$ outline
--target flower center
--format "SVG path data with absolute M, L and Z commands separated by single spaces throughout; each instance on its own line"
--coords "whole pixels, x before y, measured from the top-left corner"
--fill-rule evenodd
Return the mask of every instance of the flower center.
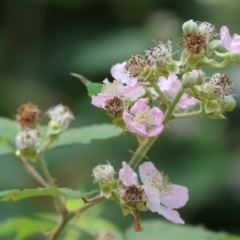
M 112 83 L 110 82 L 105 83 L 103 87 L 102 92 L 106 93 L 110 93 L 117 96 L 121 96 L 122 90 L 122 85 L 120 80 L 114 80 Z
M 197 54 L 203 51 L 205 52 L 206 50 L 206 36 L 200 33 L 186 32 L 188 33 L 185 33 L 182 40 L 182 44 L 186 49 L 188 53 L 193 54 Z
M 122 116 L 122 114 L 124 110 L 124 101 L 120 98 L 115 96 L 114 98 L 106 100 L 105 105 L 106 110 L 108 115 L 112 118 L 114 118 Z
M 143 56 L 139 55 L 132 55 L 128 61 L 127 60 L 125 67 L 124 65 L 124 69 L 129 76 L 130 77 L 137 77 L 143 70 L 143 69 L 147 64 L 147 62 Z
M 150 124 L 149 121 L 151 115 L 150 111 L 138 111 L 136 115 L 135 116 L 135 121 L 140 122 L 138 123 L 142 123 L 141 124 L 146 126 Z
M 144 190 L 141 186 L 133 184 L 125 187 L 125 191 L 123 192 L 122 199 L 123 199 L 125 204 L 130 207 L 136 207 L 137 204 L 142 203 L 146 201 L 146 198 Z

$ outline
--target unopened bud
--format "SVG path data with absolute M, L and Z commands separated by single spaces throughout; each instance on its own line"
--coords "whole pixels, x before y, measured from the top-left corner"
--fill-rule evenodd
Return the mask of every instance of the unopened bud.
M 183 22 L 182 28 L 184 33 L 189 32 L 196 32 L 198 31 L 198 27 L 197 23 L 192 20 L 190 20 L 188 21 L 184 23 Z
M 240 51 L 238 50 L 231 50 L 229 53 L 229 55 L 232 61 L 239 64 L 240 62 Z
M 183 75 L 182 78 L 182 82 L 184 87 L 191 87 L 196 85 L 200 85 L 203 84 L 203 81 L 205 77 L 206 76 L 204 72 L 200 70 L 193 70 L 192 72 L 188 72 Z
M 223 110 L 224 111 L 229 111 L 227 112 L 233 111 L 236 106 L 236 101 L 234 95 L 227 95 L 229 96 L 225 96 L 223 100 L 221 102 L 221 107 Z
M 220 52 L 224 52 L 225 50 L 225 46 L 224 48 L 223 44 L 221 40 L 215 40 L 211 41 L 211 42 L 209 46 L 211 48 L 209 49 Z

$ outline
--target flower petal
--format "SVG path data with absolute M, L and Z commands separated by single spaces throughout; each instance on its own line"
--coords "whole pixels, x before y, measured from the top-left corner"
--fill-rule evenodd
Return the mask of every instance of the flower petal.
M 182 207 L 185 205 L 189 198 L 188 194 L 188 190 L 186 187 L 178 185 L 173 184 L 172 187 L 172 188 L 168 195 L 162 195 L 161 198 L 161 203 L 165 206 L 172 209 L 177 209 Z
M 224 46 L 227 50 L 230 50 L 230 45 L 232 41 L 232 39 L 229 33 L 229 29 L 225 26 L 223 26 L 222 28 L 221 26 L 220 33 L 220 37 Z
M 196 104 L 200 101 L 193 97 L 188 97 L 188 96 L 185 92 L 180 99 L 179 104 L 178 102 L 178 107 L 182 109 L 185 109 L 191 106 L 197 105 Z
M 239 50 L 240 52 L 240 36 L 236 35 L 238 36 L 233 37 L 232 41 L 230 45 L 230 49 L 231 51 L 234 50 Z
M 112 75 L 114 79 L 119 80 L 121 80 L 124 74 L 124 67 L 126 64 L 126 62 L 122 62 L 124 63 L 118 63 L 112 66 L 111 71 L 111 75 Z
M 92 96 L 92 100 L 91 103 L 96 106 L 101 108 L 105 108 L 105 104 L 106 100 L 114 98 L 114 95 L 110 93 L 100 93 L 96 96 Z
M 142 185 L 142 189 L 143 188 L 147 198 L 147 206 L 152 212 L 156 212 L 159 208 L 160 204 L 160 198 L 158 189 L 147 185 Z
M 170 221 L 175 223 L 178 224 L 184 224 L 184 222 L 181 218 L 178 212 L 175 210 L 170 209 L 160 205 L 160 206 L 157 212 L 161 215 L 163 216 Z
M 126 162 L 122 162 L 122 166 L 124 166 L 120 169 L 119 174 L 119 178 L 125 186 L 134 185 L 132 184 L 137 184 L 137 175 L 132 169 Z
M 141 98 L 143 99 L 139 99 L 133 106 L 130 111 L 130 112 L 135 115 L 138 113 L 136 112 L 143 111 L 147 111 L 149 110 L 149 106 L 147 104 L 149 100 L 148 98 Z
M 152 162 L 145 162 L 139 166 L 139 174 L 142 182 L 146 185 L 153 186 L 153 187 L 157 185 L 161 184 L 162 180 L 162 176 L 160 172 L 156 169 Z
M 130 100 L 135 101 L 139 98 L 144 95 L 146 91 L 145 90 L 142 86 L 135 85 L 135 86 L 128 85 L 123 87 L 123 95 L 126 97 L 130 98 Z

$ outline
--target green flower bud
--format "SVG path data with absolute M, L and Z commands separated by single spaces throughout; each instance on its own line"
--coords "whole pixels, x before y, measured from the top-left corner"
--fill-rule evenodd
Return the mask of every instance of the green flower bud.
M 210 50 L 219 51 L 217 52 L 222 52 L 226 51 L 225 47 L 223 45 L 221 40 L 215 40 L 211 41 L 209 48 L 210 46 Z
M 221 106 L 221 107 L 223 110 L 224 111 L 229 111 L 227 112 L 233 111 L 236 106 L 236 101 L 234 95 L 227 95 L 229 96 L 225 96 L 223 100 L 220 102 Z
M 230 58 L 233 62 L 240 64 L 240 51 L 238 50 L 233 50 L 229 52 Z
M 185 73 L 182 77 L 182 82 L 184 87 L 191 87 L 197 85 L 202 85 L 203 83 L 204 78 L 206 77 L 205 73 L 201 70 L 194 70 L 191 72 Z
M 189 32 L 196 32 L 198 31 L 198 27 L 197 23 L 192 20 L 190 20 L 186 22 L 182 25 L 182 28 L 184 33 Z

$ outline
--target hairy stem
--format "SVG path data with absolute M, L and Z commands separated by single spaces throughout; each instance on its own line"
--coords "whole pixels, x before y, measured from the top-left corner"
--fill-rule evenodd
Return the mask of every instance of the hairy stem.
M 30 175 L 39 183 L 44 187 L 47 187 L 45 188 L 49 187 L 49 185 L 42 177 L 35 169 L 33 166 L 31 166 L 25 158 L 21 157 L 20 159 L 23 165 Z

